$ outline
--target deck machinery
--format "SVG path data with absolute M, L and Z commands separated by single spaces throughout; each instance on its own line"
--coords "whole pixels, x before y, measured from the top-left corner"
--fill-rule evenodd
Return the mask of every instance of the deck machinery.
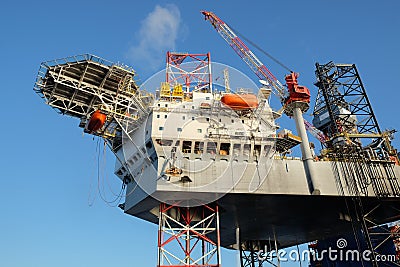
M 92 55 L 82 55 L 42 63 L 33 89 L 56 111 L 79 119 L 79 125 L 86 132 L 103 138 L 116 157 L 115 174 L 126 189 L 125 201 L 119 206 L 128 214 L 159 225 L 158 250 L 158 266 L 221 266 L 220 247 L 241 250 L 241 266 L 263 265 L 263 261 L 256 257 L 258 251 L 265 248 L 269 251 L 352 232 L 356 228 L 365 234 L 368 246 L 374 251 L 369 235 L 370 230 L 380 225 L 400 219 L 400 190 L 398 178 L 400 173 L 396 151 L 390 144 L 391 132 L 381 132 L 355 66 L 330 63 L 316 66 L 318 94 L 314 124 L 328 138 L 319 157 L 297 159 L 284 156 L 288 149 L 303 143 L 303 150 L 309 150 L 309 142 L 285 131 L 279 135 L 274 113 L 269 105 L 270 85 L 253 88 L 253 93 L 230 85 L 230 90 L 222 90 L 213 84 L 210 54 L 169 53 L 167 55 L 166 80 L 159 84 L 155 94 L 149 93 L 135 83 L 135 71 L 126 65 L 112 63 Z M 349 100 L 358 92 L 360 102 Z M 313 168 L 311 175 L 307 168 Z

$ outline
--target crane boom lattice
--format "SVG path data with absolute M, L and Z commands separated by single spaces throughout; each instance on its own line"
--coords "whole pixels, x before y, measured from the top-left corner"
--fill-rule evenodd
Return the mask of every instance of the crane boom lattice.
M 214 13 L 206 11 L 202 11 L 202 13 L 205 17 L 205 19 L 210 21 L 210 22 L 217 31 L 223 38 L 234 50 L 245 62 L 260 79 L 265 80 L 271 84 L 273 88 L 273 92 L 280 98 L 281 102 L 284 102 L 286 89 L 279 81 L 269 70 L 254 54 L 247 46 L 235 33 L 229 26 L 218 17 Z

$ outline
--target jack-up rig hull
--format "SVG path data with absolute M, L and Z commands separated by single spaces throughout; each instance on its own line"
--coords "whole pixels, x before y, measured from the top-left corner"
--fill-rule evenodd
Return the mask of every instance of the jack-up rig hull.
M 323 159 L 314 159 L 311 163 L 314 170 L 312 180 L 309 176 L 303 160 L 285 156 L 285 151 L 301 143 L 301 139 L 287 131 L 276 134 L 275 118 L 268 101 L 270 91 L 263 87 L 258 91 L 257 106 L 251 104 L 243 109 L 228 107 L 221 102 L 221 98 L 230 92 L 222 92 L 212 88 L 209 54 L 199 54 L 194 57 L 202 64 L 194 65 L 198 77 L 210 77 L 203 83 L 197 82 L 195 90 L 184 89 L 170 77 L 159 89 L 156 98 L 138 87 L 134 80 L 135 72 L 128 67 L 111 63 L 94 56 L 86 55 L 42 63 L 34 90 L 57 112 L 79 118 L 81 127 L 87 132 L 104 138 L 117 159 L 115 173 L 126 186 L 126 199 L 121 206 L 125 213 L 159 225 L 163 205 L 182 206 L 217 205 L 219 216 L 219 234 L 214 237 L 210 235 L 210 242 L 219 243 L 223 247 L 248 250 L 246 242 L 255 241 L 250 245 L 258 248 L 272 240 L 281 248 L 325 238 L 352 231 L 355 204 L 362 206 L 371 221 L 380 224 L 400 219 L 400 189 L 398 180 L 400 169 L 391 159 L 378 157 L 361 160 L 359 151 L 347 151 L 353 157 L 347 158 L 328 152 Z M 173 73 L 172 68 L 181 66 L 182 61 L 189 58 L 190 54 L 168 53 L 167 73 Z M 178 208 L 170 210 L 164 214 L 176 219 L 180 216 Z M 96 111 L 106 116 L 92 117 Z M 317 187 L 319 195 L 313 194 Z

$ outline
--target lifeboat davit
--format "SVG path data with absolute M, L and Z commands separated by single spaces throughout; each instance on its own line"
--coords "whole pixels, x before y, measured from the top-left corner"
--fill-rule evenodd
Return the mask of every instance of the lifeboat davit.
M 92 115 L 87 124 L 86 128 L 90 133 L 98 131 L 101 127 L 102 128 L 106 120 L 106 115 L 99 110 L 96 110 Z
M 241 110 L 254 109 L 258 107 L 258 100 L 255 94 L 227 94 L 223 96 L 222 95 L 221 101 L 222 103 L 231 108 L 234 110 Z

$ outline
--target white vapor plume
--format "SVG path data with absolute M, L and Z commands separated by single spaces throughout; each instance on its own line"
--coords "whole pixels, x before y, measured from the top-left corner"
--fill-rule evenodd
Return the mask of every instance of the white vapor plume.
M 128 57 L 134 65 L 140 63 L 145 68 L 153 71 L 160 67 L 164 62 L 165 55 L 167 50 L 174 50 L 175 48 L 181 21 L 181 17 L 180 12 L 177 6 L 172 4 L 169 4 L 163 7 L 156 5 L 153 11 L 149 13 L 143 21 L 140 29 L 138 33 L 139 43 L 129 49 Z

